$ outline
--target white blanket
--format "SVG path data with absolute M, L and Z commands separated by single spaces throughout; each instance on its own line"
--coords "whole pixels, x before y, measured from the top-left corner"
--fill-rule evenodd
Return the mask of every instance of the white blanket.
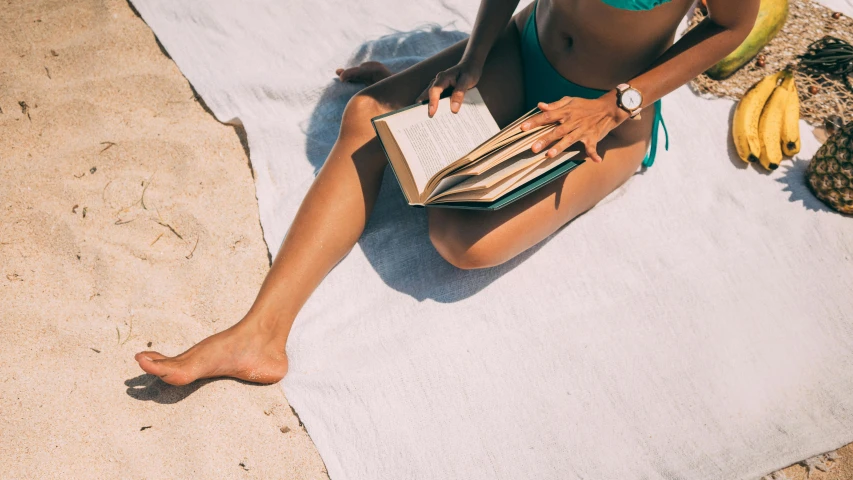
M 769 175 L 736 159 L 728 135 L 731 101 L 701 99 L 684 86 L 663 100 L 663 113 L 672 139 L 669 152 L 660 151 L 654 166 L 565 228 L 507 265 L 480 271 L 460 271 L 445 263 L 428 243 L 425 210 L 408 207 L 389 172 L 374 215 L 356 248 L 333 270 L 299 315 L 289 341 L 290 371 L 282 387 L 317 446 L 332 479 L 751 479 L 853 440 L 853 220 L 828 210 L 805 188 L 803 169 L 819 145 L 803 123 L 803 152 Z M 224 122 L 242 122 L 247 130 L 265 239 L 274 255 L 304 194 L 335 139 L 343 105 L 358 88 L 334 81 L 334 68 L 372 57 L 400 69 L 456 41 L 471 28 L 478 2 L 467 0 L 336 0 L 320 2 L 132 0 L 134 5 L 217 117 Z M 848 0 L 834 0 L 835 7 L 853 14 Z M 442 28 L 422 28 L 433 21 Z

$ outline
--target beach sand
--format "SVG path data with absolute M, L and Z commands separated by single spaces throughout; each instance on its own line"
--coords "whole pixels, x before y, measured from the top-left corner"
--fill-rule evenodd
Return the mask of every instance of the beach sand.
M 250 305 L 270 264 L 262 236 L 248 155 L 235 128 L 220 124 L 206 111 L 172 60 L 163 53 L 149 28 L 124 0 L 34 1 L 4 0 L 0 13 L 0 305 L 0 478 L 253 478 L 326 479 L 325 467 L 278 385 L 258 387 L 226 379 L 178 389 L 142 373 L 132 354 L 149 347 L 173 355 L 240 319 Z
M 147 27 L 124 0 L 6 0 L 0 12 L 0 290 L 0 478 L 327 478 L 323 463 L 277 385 L 261 387 L 224 379 L 176 389 L 141 373 L 132 354 L 150 348 L 173 355 L 239 319 L 249 306 L 270 264 L 261 230 L 245 139 L 237 129 L 216 122 Z M 828 474 L 816 471 L 811 479 L 853 479 L 853 448 L 846 446 Z M 795 465 L 784 472 L 792 479 L 805 479 L 805 468 Z

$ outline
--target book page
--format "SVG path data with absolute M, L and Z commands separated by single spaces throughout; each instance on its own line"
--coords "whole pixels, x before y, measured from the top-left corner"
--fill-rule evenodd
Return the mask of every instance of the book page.
M 426 200 L 427 201 L 439 195 L 447 190 L 472 177 L 472 175 L 451 175 L 440 179 L 437 185 L 428 196 Z
M 452 193 L 430 200 L 429 203 L 441 203 L 465 201 L 474 201 L 489 202 L 493 201 L 521 184 L 520 179 L 529 176 L 532 171 L 536 170 L 543 161 L 541 159 L 539 163 L 535 163 L 524 168 L 496 184 L 490 187 L 475 190 Z
M 558 155 L 542 162 L 535 166 L 536 167 L 517 181 L 519 185 L 523 184 L 545 174 L 564 163 L 581 152 L 577 151 L 564 151 Z
M 519 154 L 524 150 L 531 148 L 534 142 L 540 137 L 550 132 L 555 126 L 544 126 L 542 127 L 537 127 L 536 132 L 541 131 L 541 134 L 533 135 L 526 135 L 516 139 L 504 147 L 478 159 L 468 166 L 462 169 L 453 172 L 453 175 L 479 175 L 499 164 Z
M 438 191 L 443 178 L 479 161 L 485 156 L 492 154 L 507 145 L 546 129 L 555 127 L 554 123 L 533 128 L 527 131 L 522 131 L 520 125 L 528 118 L 538 113 L 539 109 L 535 108 L 482 143 L 466 155 L 448 165 L 434 175 L 427 185 L 424 195 L 431 196 Z
M 382 144 L 393 171 L 409 204 L 420 204 L 421 196 L 415 184 L 408 165 L 393 136 L 385 123 L 381 121 L 374 122 L 374 126 Z
M 522 170 L 525 170 L 532 165 L 537 164 L 546 157 L 546 152 L 534 153 L 529 150 L 527 150 L 504 162 L 481 175 L 471 176 L 459 183 L 449 188 L 445 189 L 442 193 L 432 196 L 430 201 L 459 192 L 486 189 L 491 187 L 512 176 Z
M 419 191 L 423 192 L 430 178 L 442 169 L 460 158 L 500 130 L 476 88 L 467 92 L 460 111 L 454 115 L 450 110 L 450 97 L 440 99 L 437 114 L 432 118 L 428 118 L 427 105 L 417 106 L 382 119 L 391 131 L 409 165 L 411 172 Z
M 460 191 L 468 189 L 488 188 L 519 171 L 539 162 L 546 158 L 546 152 L 535 153 L 529 150 L 525 150 L 514 157 L 504 162 L 481 174 L 472 177 L 447 190 L 450 191 Z
M 501 152 L 513 147 L 520 142 L 525 141 L 532 136 L 540 132 L 546 133 L 544 130 L 555 128 L 552 124 L 544 126 L 536 127 L 534 129 L 504 138 L 497 142 L 491 142 L 487 145 L 485 144 L 467 156 L 469 160 L 463 167 L 452 170 L 452 174 L 460 173 L 460 171 L 475 167 L 488 159 L 492 159 Z M 527 144 L 532 146 L 532 140 Z
M 475 160 L 505 145 L 525 136 L 535 133 L 546 126 L 537 127 L 528 131 L 522 131 L 520 127 L 521 123 L 535 114 L 539 112 L 538 108 L 535 108 L 502 129 L 496 134 L 484 142 L 465 157 L 470 160 Z
M 520 134 L 533 133 L 530 131 L 525 132 L 521 128 L 521 124 L 525 121 L 541 112 L 538 108 L 534 108 L 523 115 L 509 125 L 503 128 L 499 134 L 495 136 L 495 141 L 500 140 Z
M 579 153 L 578 151 L 565 151 L 553 158 L 545 158 L 525 167 L 490 187 L 461 191 L 438 196 L 427 203 L 434 203 L 459 202 L 463 201 L 470 202 L 492 202 L 504 195 L 560 166 Z

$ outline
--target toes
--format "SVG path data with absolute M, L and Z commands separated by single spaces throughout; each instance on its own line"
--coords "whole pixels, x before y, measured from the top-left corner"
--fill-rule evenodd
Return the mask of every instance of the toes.
M 374 61 L 364 62 L 360 67 L 362 72 L 362 76 L 361 80 L 366 83 L 369 84 L 375 83 L 392 75 L 391 71 L 382 63 Z
M 357 82 L 362 74 L 361 67 L 353 67 L 345 69 L 338 69 L 337 73 L 339 77 L 341 82 Z
M 195 380 L 195 379 L 180 369 L 175 360 L 158 353 L 149 351 L 138 353 L 135 357 L 141 368 L 147 373 L 159 377 L 167 383 L 174 385 L 184 385 Z
M 383 63 L 376 61 L 369 61 L 363 62 L 360 66 L 360 68 L 365 69 L 376 71 L 388 71 L 388 69 Z
M 167 358 L 156 352 L 140 352 L 135 357 L 135 359 L 143 370 L 150 374 L 161 376 L 163 369 L 162 360 Z
M 341 82 L 364 83 L 369 85 L 392 75 L 392 73 L 384 64 L 374 61 L 367 61 L 358 66 L 345 69 L 340 68 L 335 71 Z
M 167 357 L 157 352 L 153 351 L 145 351 L 136 354 L 135 359 L 139 362 L 141 358 L 152 360 L 161 360 L 169 357 Z

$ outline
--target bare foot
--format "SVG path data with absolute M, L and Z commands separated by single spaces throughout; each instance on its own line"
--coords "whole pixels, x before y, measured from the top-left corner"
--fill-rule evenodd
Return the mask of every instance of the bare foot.
M 358 66 L 345 69 L 340 67 L 336 72 L 342 82 L 358 83 L 362 83 L 366 85 L 370 85 L 382 80 L 392 75 L 392 72 L 382 63 L 374 61 L 367 61 Z
M 241 322 L 229 329 L 206 338 L 185 352 L 175 357 L 167 357 L 159 353 L 150 351 L 139 353 L 134 357 L 145 372 L 159 377 L 167 383 L 174 385 L 185 385 L 200 379 L 216 377 L 230 377 L 257 383 L 269 384 L 280 381 L 287 372 L 288 364 L 283 341 L 259 330 L 256 326 Z

